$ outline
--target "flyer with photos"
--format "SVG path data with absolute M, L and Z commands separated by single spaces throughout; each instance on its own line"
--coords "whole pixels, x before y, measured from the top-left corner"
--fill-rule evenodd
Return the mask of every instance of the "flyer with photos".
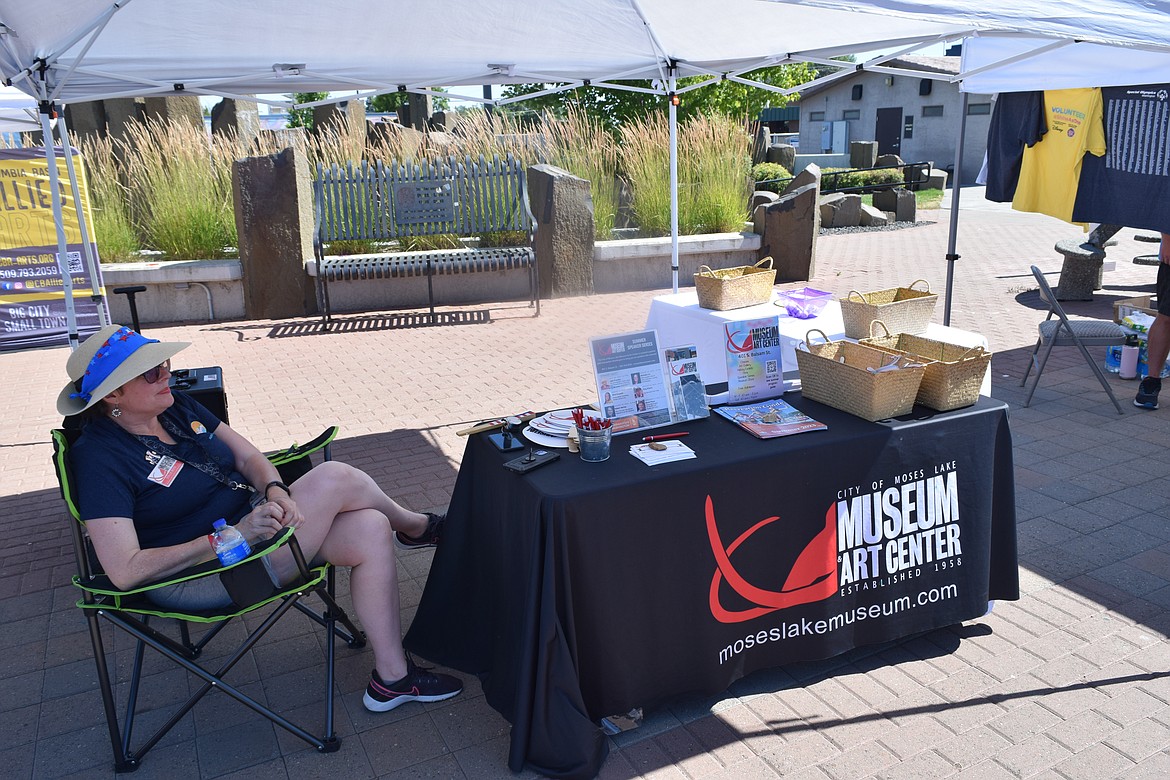
M 685 420 L 709 417 L 710 412 L 707 403 L 704 385 L 698 371 L 698 351 L 695 345 L 668 348 L 664 350 L 676 420 Z
M 737 404 L 777 397 L 785 392 L 782 359 L 782 342 L 779 330 L 778 315 L 758 319 L 724 323 L 728 383 L 729 403 Z
M 604 416 L 611 419 L 614 433 L 618 433 L 663 425 L 671 422 L 670 392 L 663 368 L 663 356 L 659 349 L 656 330 L 650 330 L 591 339 L 590 345 L 600 409 Z

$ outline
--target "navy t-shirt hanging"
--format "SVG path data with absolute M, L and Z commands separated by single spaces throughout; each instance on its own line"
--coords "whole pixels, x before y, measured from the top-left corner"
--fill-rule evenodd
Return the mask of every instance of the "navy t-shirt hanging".
M 1170 83 L 1140 86 L 1102 88 L 1104 129 L 1107 152 L 1103 157 L 1084 156 L 1073 214 L 1074 221 L 1123 225 L 1134 228 L 1170 233 Z
M 1044 113 L 1043 91 L 1001 93 L 997 98 L 989 126 L 987 146 L 987 177 L 985 199 L 997 202 L 1012 202 L 1016 190 L 1025 146 L 1031 146 L 1038 142 L 1047 131 L 1047 125 Z

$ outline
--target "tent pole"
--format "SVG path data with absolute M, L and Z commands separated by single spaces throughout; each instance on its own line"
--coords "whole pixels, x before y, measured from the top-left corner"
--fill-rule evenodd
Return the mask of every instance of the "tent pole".
M 41 100 L 39 105 L 42 130 L 42 137 L 48 169 L 50 184 L 50 192 L 58 241 L 57 264 L 61 275 L 66 315 L 67 333 L 71 352 L 80 346 L 71 275 L 69 271 L 68 260 L 67 241 L 63 222 L 60 185 L 50 117 L 55 112 L 53 104 L 47 100 Z
M 667 87 L 668 99 L 669 150 L 670 185 L 671 201 L 670 205 L 671 241 L 672 293 L 678 293 L 679 257 L 679 222 L 678 218 L 679 208 L 678 185 L 677 112 L 678 97 L 676 93 L 676 69 L 672 65 L 668 71 Z
M 960 125 L 956 148 L 954 171 L 951 184 L 952 191 L 947 254 L 947 271 L 943 326 L 950 326 L 955 263 L 961 255 L 956 254 L 957 233 L 964 147 L 969 94 L 961 90 L 960 115 Z
M 58 116 L 57 127 L 65 156 L 81 237 L 82 247 L 91 282 L 91 296 L 96 306 L 100 325 L 104 327 L 109 324 L 106 307 L 104 303 L 101 286 L 98 282 L 99 276 L 97 259 L 94 255 L 93 244 L 90 239 L 89 228 L 81 195 L 74 159 L 73 149 L 67 127 L 64 111 Z

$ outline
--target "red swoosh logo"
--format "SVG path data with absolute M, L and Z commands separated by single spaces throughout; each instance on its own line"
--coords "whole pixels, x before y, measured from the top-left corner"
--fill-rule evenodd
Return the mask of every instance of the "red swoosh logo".
M 727 325 L 725 325 L 726 347 L 729 352 L 736 353 L 744 353 L 753 350 L 753 338 L 750 330 L 744 335 L 741 331 L 731 331 Z M 736 337 L 742 335 L 742 342 L 736 343 Z
M 711 498 L 707 496 L 705 505 L 708 536 L 717 565 L 709 591 L 709 605 L 713 616 L 722 623 L 734 623 L 747 621 L 781 609 L 826 599 L 836 593 L 836 504 L 831 504 L 826 514 L 824 527 L 808 544 L 796 559 L 781 591 L 771 591 L 752 585 L 736 570 L 730 556 L 760 529 L 778 520 L 778 516 L 766 518 L 745 531 L 728 546 L 724 546 L 720 537 Z M 719 598 L 720 586 L 724 580 L 744 599 L 757 605 L 749 609 L 734 611 L 723 608 Z

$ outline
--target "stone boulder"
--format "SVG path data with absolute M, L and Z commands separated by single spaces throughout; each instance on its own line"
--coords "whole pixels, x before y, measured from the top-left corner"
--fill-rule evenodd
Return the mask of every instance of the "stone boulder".
M 905 222 L 912 222 L 916 220 L 916 201 L 914 193 L 902 188 L 889 189 L 873 193 L 873 206 L 881 211 L 894 212 L 896 221 Z
M 885 154 L 877 157 L 875 161 L 874 167 L 880 168 L 898 166 L 903 166 L 904 162 L 901 157 L 895 154 Z
M 887 225 L 891 220 L 889 213 L 867 204 L 861 204 L 861 209 L 859 225 L 865 227 L 878 227 Z
M 758 190 L 753 193 L 749 206 L 749 214 L 755 215 L 757 207 L 764 205 L 769 205 L 775 202 L 779 199 L 779 195 L 768 191 Z
M 820 229 L 819 195 L 820 191 L 820 168 L 815 165 L 810 165 L 797 175 L 775 202 L 757 207 L 754 212 L 755 230 L 762 235 L 760 257 L 772 256 L 777 273 L 777 281 L 809 281 L 815 273 L 815 260 L 816 242 Z
M 854 227 L 859 225 L 861 214 L 861 196 L 856 194 L 832 193 L 821 198 L 819 208 L 821 226 L 829 228 Z

